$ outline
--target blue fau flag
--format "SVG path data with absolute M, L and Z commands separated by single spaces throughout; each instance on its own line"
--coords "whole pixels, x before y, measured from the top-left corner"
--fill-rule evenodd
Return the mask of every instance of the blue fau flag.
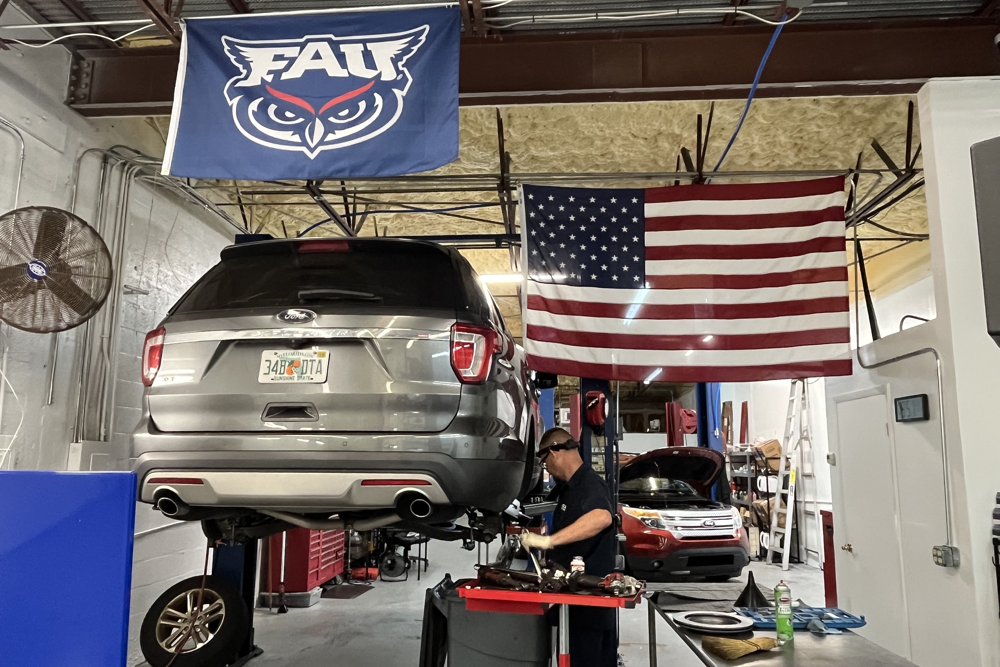
M 282 16 L 245 16 L 221 19 L 191 19 L 185 22 L 179 70 L 163 173 L 183 177 L 247 180 L 311 179 L 389 176 L 432 170 L 458 158 L 458 77 L 460 14 L 457 7 L 403 11 Z

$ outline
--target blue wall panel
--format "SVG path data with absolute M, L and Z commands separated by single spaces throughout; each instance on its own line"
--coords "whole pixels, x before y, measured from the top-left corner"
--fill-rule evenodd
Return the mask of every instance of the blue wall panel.
M 134 523 L 136 481 L 132 473 L 74 473 L 39 471 L 0 471 L 0 660 L 0 664 L 21 667 L 124 667 L 126 660 Z

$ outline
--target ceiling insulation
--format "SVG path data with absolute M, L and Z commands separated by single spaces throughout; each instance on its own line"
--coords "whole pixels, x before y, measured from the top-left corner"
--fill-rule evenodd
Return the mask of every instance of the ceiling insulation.
M 502 107 L 506 144 L 513 174 L 673 172 L 681 146 L 694 152 L 697 114 L 709 115 L 709 102 L 685 101 Z M 776 99 L 757 99 L 721 171 L 845 170 L 853 166 L 861 152 L 865 168 L 886 168 L 870 145 L 875 138 L 898 165 L 904 161 L 909 96 L 873 96 Z M 423 192 L 390 193 L 385 191 L 418 188 L 419 183 L 347 183 L 349 189 L 361 184 L 373 204 L 360 235 L 400 236 L 504 233 L 500 206 L 454 211 L 452 215 L 466 215 L 479 220 L 420 213 L 378 213 L 401 206 L 428 207 L 498 202 L 497 191 Z M 460 159 L 430 174 L 441 175 L 498 174 L 499 168 L 496 110 L 491 106 L 460 109 Z M 305 195 L 243 196 L 251 225 L 277 236 L 294 235 L 326 217 Z M 878 256 L 870 265 L 869 276 L 875 292 L 895 290 L 926 275 L 929 258 L 928 243 L 912 242 L 906 248 Z M 927 234 L 926 208 L 922 189 L 876 218 L 884 226 L 908 233 Z M 733 100 L 716 102 L 706 161 L 707 170 L 713 168 L 738 121 L 744 102 Z M 511 271 L 508 250 L 463 250 L 480 273 L 503 273 Z M 491 286 L 514 334 L 519 336 L 521 325 L 514 285 L 503 284 Z M 586 186 L 647 187 L 672 184 L 672 179 L 662 177 L 629 181 L 595 179 Z M 236 201 L 232 182 L 200 183 L 199 187 L 219 186 L 226 189 L 203 191 L 217 201 Z M 894 249 L 898 241 L 868 242 L 864 247 L 867 258 Z M 309 236 L 339 235 L 337 226 L 330 222 L 311 231 Z M 860 229 L 861 236 L 887 237 L 891 234 L 864 224 Z M 877 176 L 865 175 L 860 180 L 859 190 L 864 193 L 877 184 Z M 339 181 L 326 181 L 324 190 L 339 189 Z M 331 194 L 329 201 L 341 210 L 344 202 Z M 264 184 L 240 184 L 242 189 L 268 187 Z M 241 218 L 236 206 L 227 209 L 236 220 Z M 888 174 L 882 177 L 881 186 L 892 180 Z M 853 252 L 847 248 L 848 261 L 853 261 Z

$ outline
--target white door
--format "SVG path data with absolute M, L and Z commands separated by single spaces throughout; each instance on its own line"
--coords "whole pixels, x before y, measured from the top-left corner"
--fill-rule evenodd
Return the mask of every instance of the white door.
M 902 578 L 901 552 L 894 481 L 892 448 L 888 432 L 886 395 L 880 394 L 837 403 L 838 448 L 836 469 L 839 474 L 844 516 L 837 522 L 836 543 L 836 562 L 838 585 L 838 601 L 841 607 L 855 615 L 865 615 L 868 625 L 856 632 L 895 653 L 909 658 L 909 641 Z M 841 549 L 842 545 L 850 545 L 850 550 Z

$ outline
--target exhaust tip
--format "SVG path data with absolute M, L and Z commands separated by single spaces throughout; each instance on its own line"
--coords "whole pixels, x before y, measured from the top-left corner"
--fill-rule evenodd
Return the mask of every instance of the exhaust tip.
M 179 513 L 180 509 L 178 502 L 169 496 L 165 495 L 159 498 L 156 502 L 155 507 L 165 515 L 171 517 L 175 516 Z
M 430 516 L 433 510 L 431 503 L 427 500 L 423 498 L 417 498 L 412 500 L 409 506 L 410 513 L 415 517 L 420 518 L 426 518 Z

